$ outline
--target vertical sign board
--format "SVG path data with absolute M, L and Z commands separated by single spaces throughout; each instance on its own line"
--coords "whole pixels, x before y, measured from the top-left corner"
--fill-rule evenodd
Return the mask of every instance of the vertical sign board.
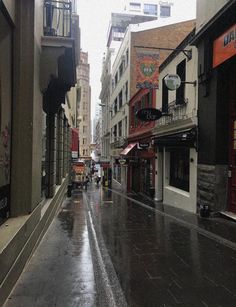
M 146 88 L 150 89 L 159 88 L 158 78 L 159 76 L 159 54 L 155 52 L 151 51 L 137 51 L 136 58 L 136 88 Z
M 226 31 L 219 37 L 214 41 L 213 46 L 213 68 L 214 68 L 221 64 L 230 58 L 236 55 L 236 24 L 233 25 L 233 26 Z

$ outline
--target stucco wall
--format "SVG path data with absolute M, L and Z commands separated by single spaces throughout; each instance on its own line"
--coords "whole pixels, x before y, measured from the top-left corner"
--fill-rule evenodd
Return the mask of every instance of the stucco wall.
M 196 32 L 197 32 L 216 14 L 226 3 L 230 1 L 231 0 L 198 0 L 197 3 L 197 13 Z
M 170 156 L 169 152 L 165 151 L 164 156 L 164 175 L 163 202 L 166 204 L 195 213 L 197 210 L 196 201 L 197 177 L 197 152 L 192 147 L 190 150 L 190 161 L 192 158 L 192 162 L 190 162 L 189 177 L 190 186 L 189 187 L 189 192 L 184 191 L 169 185 L 170 175 Z

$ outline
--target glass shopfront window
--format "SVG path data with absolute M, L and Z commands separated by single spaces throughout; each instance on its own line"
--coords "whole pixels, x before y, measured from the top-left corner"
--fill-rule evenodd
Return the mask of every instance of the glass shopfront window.
M 170 152 L 170 185 L 185 191 L 189 191 L 189 149 L 182 148 L 178 148 Z
M 0 11 L 0 79 L 0 223 L 1 225 L 9 215 L 10 209 L 10 181 L 11 159 L 11 123 L 12 101 L 12 29 L 3 13 Z

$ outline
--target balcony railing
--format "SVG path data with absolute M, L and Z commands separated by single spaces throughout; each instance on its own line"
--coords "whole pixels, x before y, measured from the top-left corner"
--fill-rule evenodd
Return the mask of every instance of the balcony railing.
M 176 101 L 172 101 L 168 106 L 168 115 L 170 116 L 164 116 L 160 118 L 157 122 L 158 126 L 161 126 L 170 124 L 174 122 L 181 121 L 190 118 L 194 118 L 192 117 L 196 116 L 196 110 L 187 108 L 188 103 L 188 99 L 184 99 L 186 100 L 181 104 L 177 104 L 176 106 Z
M 44 24 L 44 36 L 70 37 L 71 37 L 72 12 L 72 8 L 71 1 L 61 1 L 45 0 L 44 3 L 43 26 Z
M 128 143 L 127 138 L 123 137 L 117 137 L 113 140 L 115 141 L 111 144 L 111 146 L 113 149 L 116 148 L 122 148 L 128 145 Z

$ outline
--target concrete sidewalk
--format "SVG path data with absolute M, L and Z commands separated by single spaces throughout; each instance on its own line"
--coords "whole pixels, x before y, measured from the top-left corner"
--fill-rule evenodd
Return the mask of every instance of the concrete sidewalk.
M 82 306 L 80 307 L 91 306 L 97 306 L 98 295 L 95 283 L 94 274 L 86 220 L 86 208 L 84 204 L 82 195 L 81 193 L 70 198 L 65 199 L 57 215 L 54 219 L 38 248 L 25 268 L 15 287 L 4 306 L 7 307 L 50 307 L 54 306 L 63 307 Z

